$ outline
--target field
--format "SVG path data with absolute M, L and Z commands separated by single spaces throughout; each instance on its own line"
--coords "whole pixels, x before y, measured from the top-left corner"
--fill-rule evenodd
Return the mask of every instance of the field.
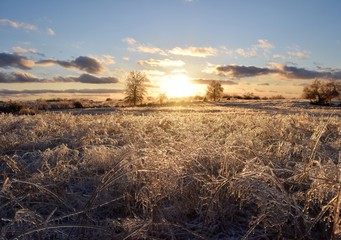
M 103 111 L 99 109 L 78 109 L 60 112 L 45 112 L 33 115 L 0 114 L 0 171 L 1 175 L 0 212 L 0 239 L 236 239 L 339 239 L 341 235 L 340 225 L 341 185 L 340 173 L 341 137 L 341 108 L 314 107 L 304 102 L 283 101 L 251 101 L 229 102 L 217 104 L 201 103 L 163 107 L 110 108 Z

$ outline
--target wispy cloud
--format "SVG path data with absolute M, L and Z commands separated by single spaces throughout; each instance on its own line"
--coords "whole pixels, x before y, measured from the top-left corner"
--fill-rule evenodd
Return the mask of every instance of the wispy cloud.
M 204 57 L 213 56 L 217 54 L 217 50 L 216 48 L 208 47 L 194 47 L 193 46 L 186 48 L 176 47 L 171 50 L 169 50 L 169 53 L 176 55 L 180 55 L 198 57 Z
M 212 81 L 215 81 L 221 83 L 223 85 L 238 85 L 239 83 L 234 81 L 228 80 L 224 80 L 208 79 L 194 79 L 196 80 L 191 80 L 192 83 L 197 84 L 208 84 Z
M 22 22 L 18 22 L 7 19 L 0 19 L 0 24 L 2 25 L 9 26 L 13 28 L 19 29 L 23 29 L 29 31 L 36 31 L 38 28 L 34 25 L 27 23 Z
M 129 37 L 125 37 L 127 38 L 122 39 L 122 41 L 130 45 L 133 45 L 138 42 L 133 38 Z
M 296 57 L 302 59 L 307 59 L 311 56 L 311 52 L 298 50 L 294 50 L 296 51 L 289 51 L 288 54 L 289 56 Z
M 151 59 L 147 60 L 142 60 L 138 61 L 138 64 L 141 65 L 147 65 L 157 67 L 155 66 L 166 67 L 179 67 L 185 65 L 185 62 L 184 62 L 180 60 L 175 60 L 165 59 L 161 60 L 155 59 Z
M 175 48 L 169 50 L 156 47 L 149 44 L 146 44 L 140 43 L 136 40 L 129 37 L 122 40 L 131 46 L 128 49 L 129 51 L 136 52 L 154 54 L 159 54 L 164 56 L 168 56 L 169 54 L 186 56 L 201 57 L 215 56 L 218 52 L 216 48 L 208 47 L 197 47 L 191 46 L 186 48 L 178 47 L 173 47 Z
M 43 60 L 36 62 L 36 64 L 43 65 L 47 65 L 56 64 L 61 66 L 65 68 L 75 68 L 81 70 L 83 70 L 89 73 L 100 73 L 104 71 L 104 67 L 101 65 L 99 61 L 93 58 L 88 57 L 84 56 L 80 56 L 75 59 L 76 60 L 69 61 L 51 60 L 53 59 L 47 60 Z
M 17 47 L 13 47 L 12 49 L 15 54 L 34 54 L 36 55 L 45 56 L 44 54 L 39 52 L 35 49 L 31 48 L 25 49 L 27 48 L 23 48 L 19 46 L 15 46 Z
M 35 64 L 34 62 L 30 60 L 25 57 L 19 55 L 6 53 L 0 53 L 0 67 L 4 68 L 7 67 L 14 67 L 27 70 L 32 68 Z
M 259 39 L 256 44 L 255 44 L 248 48 L 238 48 L 233 51 L 233 50 L 228 49 L 225 47 L 223 47 L 224 51 L 229 55 L 233 55 L 236 54 L 237 56 L 241 56 L 247 58 L 254 57 L 258 55 L 260 51 L 264 54 L 268 54 L 270 50 L 274 48 L 274 45 L 269 42 L 268 40 L 264 39 Z
M 55 35 L 55 31 L 53 29 L 49 28 L 47 28 L 47 31 L 46 31 L 49 36 L 54 36 Z
M 113 56 L 105 54 L 104 55 L 96 56 L 94 55 L 90 55 L 91 58 L 95 59 L 100 63 L 104 65 L 112 65 L 116 63 Z

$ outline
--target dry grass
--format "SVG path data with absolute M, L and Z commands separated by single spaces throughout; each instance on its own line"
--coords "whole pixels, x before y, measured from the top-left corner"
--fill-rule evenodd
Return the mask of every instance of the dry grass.
M 201 107 L 150 109 L 129 109 L 101 115 L 74 115 L 67 113 L 50 113 L 28 116 L 0 115 L 0 162 L 1 182 L 0 203 L 0 239 L 221 239 L 327 239 L 340 237 L 340 167 L 341 133 L 340 115 L 335 114 L 331 116 L 309 114 L 309 109 L 296 113 L 286 111 L 273 113 L 265 110 L 224 106 L 215 107 L 207 105 Z

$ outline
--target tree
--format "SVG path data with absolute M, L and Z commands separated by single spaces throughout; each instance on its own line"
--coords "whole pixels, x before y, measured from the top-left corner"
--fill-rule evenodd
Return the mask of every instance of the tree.
M 138 102 L 139 103 L 143 103 L 142 102 L 147 91 L 146 88 L 146 83 L 149 81 L 145 74 L 141 72 L 135 71 L 133 71 L 129 73 L 129 75 L 126 80 L 126 84 L 125 95 L 126 93 L 125 101 L 136 106 Z
M 168 99 L 166 94 L 164 93 L 160 93 L 159 97 L 158 95 L 158 99 L 160 103 L 160 105 L 161 105 L 167 101 L 167 99 Z
M 221 85 L 221 83 L 217 81 L 211 81 L 209 85 L 207 86 L 206 93 L 207 98 L 211 100 L 215 101 L 221 97 L 224 89 L 223 88 Z
M 323 82 L 319 80 L 315 80 L 311 85 L 307 86 L 303 89 L 303 92 L 302 97 L 310 100 L 312 103 L 322 105 L 330 105 L 333 98 L 337 98 L 340 94 L 341 90 L 341 85 L 334 81 L 327 81 Z

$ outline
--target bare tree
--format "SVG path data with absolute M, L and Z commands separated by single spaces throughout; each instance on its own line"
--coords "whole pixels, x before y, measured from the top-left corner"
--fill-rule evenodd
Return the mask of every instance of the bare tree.
M 224 89 L 223 88 L 221 85 L 221 83 L 217 81 L 211 81 L 209 85 L 207 86 L 206 93 L 207 98 L 211 100 L 215 101 L 220 98 L 222 94 Z
M 142 103 L 143 99 L 147 92 L 146 87 L 146 83 L 149 81 L 145 74 L 141 72 L 137 71 L 133 71 L 129 73 L 129 75 L 126 80 L 126 84 L 125 95 L 126 93 L 125 101 L 135 106 L 139 103 Z
M 310 100 L 312 103 L 322 105 L 330 105 L 333 98 L 337 98 L 340 94 L 341 90 L 341 85 L 334 81 L 327 81 L 323 82 L 319 80 L 315 80 L 311 85 L 307 86 L 303 89 L 303 92 L 302 97 Z

